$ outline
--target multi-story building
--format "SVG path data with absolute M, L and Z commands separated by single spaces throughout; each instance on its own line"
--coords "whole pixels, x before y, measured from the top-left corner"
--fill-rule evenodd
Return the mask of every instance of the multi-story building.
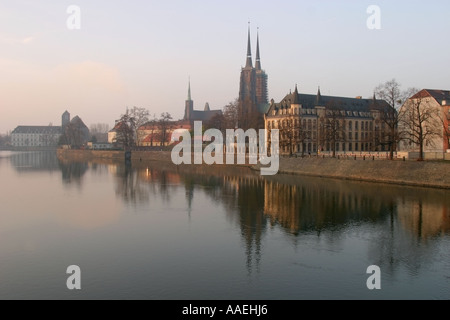
M 32 147 L 56 147 L 62 132 L 61 126 L 19 126 L 15 128 L 11 135 L 11 142 L 13 147 L 21 148 Z
M 404 138 L 400 144 L 400 151 L 405 151 L 412 152 L 419 151 L 420 147 L 420 140 L 418 135 L 419 123 L 421 123 L 423 136 L 423 152 L 436 152 L 438 153 L 445 152 L 450 149 L 450 90 L 441 90 L 423 89 L 408 99 L 401 108 L 402 120 L 400 129 Z M 421 114 L 421 119 L 417 116 Z
M 272 129 L 280 129 L 280 154 L 287 154 L 300 153 L 305 154 L 316 154 L 322 152 L 348 152 L 353 153 L 375 151 L 389 151 L 388 127 L 381 116 L 388 106 L 384 100 L 377 100 L 375 96 L 371 99 L 338 97 L 332 96 L 322 96 L 319 88 L 317 95 L 299 94 L 297 86 L 294 91 L 287 95 L 280 103 L 276 103 L 272 100 L 268 111 L 265 116 L 265 127 L 269 133 Z

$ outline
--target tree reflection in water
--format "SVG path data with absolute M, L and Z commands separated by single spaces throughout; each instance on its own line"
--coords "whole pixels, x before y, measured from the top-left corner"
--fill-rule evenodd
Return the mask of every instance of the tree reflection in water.
M 152 195 L 167 203 L 172 202 L 172 195 L 176 188 L 184 187 L 186 211 L 190 219 L 193 206 L 196 201 L 196 193 L 201 192 L 211 198 L 216 205 L 223 207 L 228 222 L 238 225 L 246 256 L 246 264 L 249 272 L 258 271 L 263 254 L 262 242 L 267 231 L 276 228 L 281 230 L 295 244 L 312 235 L 326 240 L 329 245 L 339 247 L 343 235 L 362 226 L 364 230 L 372 230 L 366 234 L 358 235 L 362 241 L 370 241 L 368 259 L 393 272 L 401 266 L 406 266 L 411 273 L 415 273 L 435 252 L 434 247 L 443 234 L 448 234 L 450 229 L 450 192 L 446 190 L 413 188 L 399 186 L 285 175 L 263 177 L 247 168 L 242 167 L 208 166 L 176 166 L 166 163 L 140 164 L 131 165 L 115 164 L 116 192 L 126 203 L 133 205 L 149 203 Z M 60 167 L 67 181 L 81 177 L 86 169 L 86 165 L 74 164 Z M 368 239 L 369 235 L 375 238 Z

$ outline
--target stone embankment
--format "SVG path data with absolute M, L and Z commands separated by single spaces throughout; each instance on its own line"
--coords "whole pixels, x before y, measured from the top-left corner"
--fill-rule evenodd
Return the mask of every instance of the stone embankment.
M 420 162 L 411 160 L 407 161 L 397 160 L 393 161 L 385 160 L 379 160 L 356 158 L 337 159 L 335 158 L 285 158 L 281 157 L 280 163 L 279 173 L 342 179 L 361 181 L 386 183 L 393 184 L 450 189 L 450 162 L 446 161 L 424 161 Z M 64 150 L 58 149 L 58 156 L 65 159 L 82 161 L 96 159 L 103 159 L 125 161 L 125 155 L 123 151 L 103 151 L 81 150 Z M 171 153 L 166 151 L 142 152 L 134 151 L 131 158 L 133 162 L 159 161 L 172 163 L 171 158 Z M 259 170 L 261 165 L 251 166 L 255 170 Z
M 343 179 L 351 180 L 386 183 L 415 186 L 430 187 L 450 189 L 450 163 L 442 161 L 405 161 L 397 160 L 393 161 L 385 160 L 372 160 L 372 158 L 364 160 L 360 158 L 339 159 L 333 158 L 280 158 L 280 173 Z M 258 169 L 259 165 L 254 168 Z

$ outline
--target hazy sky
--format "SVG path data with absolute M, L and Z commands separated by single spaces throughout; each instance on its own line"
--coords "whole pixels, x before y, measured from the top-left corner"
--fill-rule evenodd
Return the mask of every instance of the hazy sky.
M 0 134 L 13 129 L 18 125 L 60 125 L 60 115 L 67 109 L 72 116 L 79 115 L 89 127 L 93 123 L 108 123 L 111 127 L 128 106 L 146 107 L 153 113 L 170 112 L 176 120 L 183 117 L 189 76 L 191 77 L 192 95 L 196 109 L 203 109 L 207 101 L 213 109 L 220 109 L 238 96 L 240 69 L 245 63 L 248 21 L 251 21 L 252 49 L 255 55 L 257 26 L 259 28 L 262 65 L 269 77 L 269 99 L 280 100 L 298 83 L 301 93 L 316 93 L 319 84 L 323 95 L 360 96 L 371 97 L 374 89 L 379 83 L 396 78 L 404 87 L 450 89 L 450 73 L 448 69 L 450 59 L 449 20 L 450 0 L 413 1 L 343 0 L 300 1 L 192 0 L 187 1 L 57 0 L 0 0 Z M 370 30 L 367 26 L 367 7 L 373 4 L 381 8 L 381 30 Z M 70 15 L 66 11 L 70 4 L 81 8 L 81 30 L 69 30 L 66 23 Z

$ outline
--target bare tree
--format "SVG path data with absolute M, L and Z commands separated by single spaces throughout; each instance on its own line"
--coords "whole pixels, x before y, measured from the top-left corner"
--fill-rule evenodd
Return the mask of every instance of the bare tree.
M 137 146 L 141 146 L 143 141 L 145 137 L 145 131 L 139 129 L 143 126 L 149 122 L 149 116 L 150 114 L 148 110 L 144 108 L 140 108 L 135 106 L 129 112 L 130 116 L 134 119 L 134 123 L 135 125 L 133 129 L 134 129 L 135 143 Z
M 297 133 L 299 130 L 299 125 L 298 121 L 297 121 L 292 118 L 287 118 L 289 119 L 283 119 L 280 123 L 279 131 L 280 133 L 280 146 L 284 148 L 289 150 L 289 155 L 292 156 L 293 152 L 293 148 L 297 139 Z
M 400 140 L 402 135 L 399 129 L 400 118 L 399 117 L 399 110 L 405 99 L 405 94 L 400 89 L 400 85 L 394 78 L 376 87 L 375 92 L 376 97 L 387 102 L 387 105 L 383 103 L 375 101 L 374 102 L 380 111 L 381 115 L 380 119 L 388 127 L 387 134 L 384 131 L 380 132 L 383 136 L 381 140 L 389 146 L 390 155 L 390 159 L 394 160 L 394 152 Z
M 322 121 L 321 126 L 322 130 L 321 135 L 323 144 L 330 144 L 331 150 L 333 153 L 333 157 L 336 157 L 336 147 L 337 143 L 341 142 L 345 142 L 345 135 L 346 131 L 345 120 L 345 114 L 343 114 L 344 111 L 342 105 L 339 101 L 332 100 L 327 104 L 325 112 L 325 116 Z
M 450 149 L 450 108 L 449 111 L 447 114 L 448 115 L 442 114 L 441 113 L 440 121 L 443 128 L 443 138 L 445 139 L 444 146 L 445 148 L 445 145 L 447 149 Z
M 83 137 L 82 128 L 77 124 L 73 122 L 70 122 L 66 127 L 66 131 L 65 133 L 67 145 L 68 143 L 72 148 L 76 149 L 80 148 L 83 144 Z
M 0 146 L 7 147 L 5 146 L 10 146 L 11 144 L 11 132 L 7 132 L 9 133 L 6 133 L 6 135 L 1 135 L 0 133 Z
M 164 146 L 168 142 L 168 134 L 171 128 L 172 117 L 170 113 L 166 112 L 162 113 L 158 122 L 159 127 L 160 131 L 161 141 L 161 145 Z
M 237 99 L 233 102 L 231 102 L 224 107 L 223 112 L 223 113 L 225 124 L 226 129 L 234 129 L 238 127 L 239 111 L 238 113 L 239 108 L 238 105 L 238 101 Z
M 300 117 L 299 121 L 299 125 L 295 127 L 296 129 L 296 143 L 301 145 L 302 152 L 302 156 L 304 156 L 306 150 L 306 146 L 308 142 L 309 143 L 313 141 L 313 131 L 317 129 L 311 128 L 309 128 L 307 124 L 306 119 L 302 119 L 304 120 L 303 122 L 305 123 L 301 124 L 302 120 Z
M 90 131 L 92 135 L 100 134 L 104 133 L 108 133 L 109 129 L 109 125 L 105 123 L 95 123 L 97 124 L 92 124 L 90 127 Z
M 226 129 L 227 129 L 225 118 L 223 114 L 224 113 L 216 113 L 205 125 L 205 129 L 215 129 L 219 130 L 224 134 Z
M 152 116 L 146 125 L 148 129 L 150 132 L 150 147 L 154 147 L 153 146 L 155 135 L 156 131 L 157 133 L 158 119 L 156 118 L 156 114 L 153 114 Z
M 97 124 L 93 124 L 90 126 L 91 140 L 93 142 L 97 142 L 101 141 L 103 142 L 108 140 L 108 137 L 109 125 L 104 123 L 95 123 Z
M 418 146 L 419 148 L 419 161 L 424 161 L 424 150 L 425 144 L 432 146 L 434 145 L 434 138 L 442 136 L 442 130 L 440 118 L 440 109 L 431 106 L 428 102 L 429 98 L 421 93 L 423 92 L 413 88 L 408 90 L 411 96 L 402 107 L 400 113 L 400 118 L 401 124 L 405 131 L 404 138 L 407 141 Z
M 128 111 L 123 115 L 121 117 L 117 122 L 116 129 L 116 135 L 115 142 L 123 147 L 127 151 L 131 149 L 135 144 L 135 130 L 136 126 L 134 117 L 131 116 Z

